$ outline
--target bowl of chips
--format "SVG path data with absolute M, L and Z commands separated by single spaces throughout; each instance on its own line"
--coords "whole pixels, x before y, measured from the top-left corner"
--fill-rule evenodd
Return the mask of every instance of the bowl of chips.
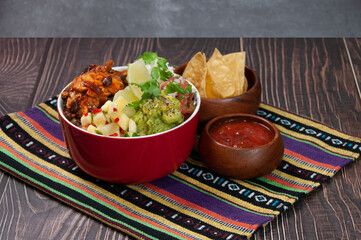
M 204 53 L 199 52 L 193 56 L 189 62 L 186 62 L 175 68 L 174 72 L 183 76 L 197 88 L 201 96 L 201 103 L 199 117 L 198 131 L 202 130 L 207 122 L 213 118 L 224 114 L 239 113 L 255 114 L 261 101 L 261 83 L 255 71 L 250 67 L 245 65 L 245 60 L 246 56 L 245 52 L 236 52 L 223 55 L 216 48 L 208 61 Z

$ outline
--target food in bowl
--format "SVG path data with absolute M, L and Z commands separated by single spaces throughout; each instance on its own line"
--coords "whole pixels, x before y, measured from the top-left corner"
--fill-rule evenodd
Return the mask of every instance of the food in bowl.
M 232 119 L 221 123 L 215 124 L 210 131 L 210 136 L 218 142 L 222 144 L 230 147 L 243 148 L 253 148 L 262 146 L 273 140 L 274 134 L 268 127 L 261 123 L 257 122 L 252 122 L 245 120 Z
M 64 105 L 68 99 L 59 95 L 57 105 L 60 122 L 65 142 L 71 157 L 84 172 L 98 179 L 116 183 L 129 184 L 149 182 L 168 175 L 180 167 L 187 159 L 193 148 L 196 135 L 201 98 L 193 84 L 183 83 L 187 86 L 182 87 L 182 81 L 174 74 L 175 80 L 163 69 L 159 70 L 159 83 L 144 81 L 144 85 L 140 82 L 142 77 L 135 77 L 146 73 L 157 74 L 157 70 L 149 72 L 147 68 L 152 69 L 155 64 L 148 66 L 147 59 L 143 59 L 148 71 L 135 71 L 134 65 L 111 68 L 120 72 L 127 71 L 123 89 L 117 92 L 114 96 L 110 95 L 106 101 L 116 102 L 117 97 L 132 101 L 124 107 L 122 112 L 127 116 L 136 113 L 135 109 L 141 105 L 144 94 L 149 96 L 160 91 L 160 96 L 164 91 L 165 96 L 173 96 L 172 101 L 179 102 L 181 114 L 183 119 L 182 123 L 168 130 L 148 135 L 114 137 L 90 132 L 74 123 L 74 119 L 68 119 L 64 114 Z M 81 119 L 74 118 L 81 124 Z M 149 52 L 148 56 L 156 56 Z M 165 63 L 161 58 L 160 64 Z M 94 114 L 99 114 L 98 109 Z M 105 105 L 96 108 L 100 109 Z M 168 65 L 168 69 L 173 70 Z M 69 87 L 65 87 L 64 91 Z
M 257 115 L 236 113 L 238 114 L 226 114 L 214 118 L 207 123 L 200 137 L 198 149 L 202 160 L 207 167 L 223 176 L 239 179 L 246 179 L 260 177 L 273 171 L 281 163 L 284 152 L 284 145 L 282 137 L 277 127 L 268 120 Z M 243 135 L 246 131 L 246 139 Z
M 127 70 L 119 71 L 110 68 L 114 63 L 110 60 L 103 66 L 91 65 L 90 71 L 85 71 L 78 77 L 76 77 L 66 90 L 61 93 L 64 103 L 63 111 L 65 116 L 76 125 L 89 132 L 96 134 L 113 137 L 133 137 L 153 134 L 165 131 L 173 128 L 184 122 L 193 112 L 196 107 L 195 89 L 181 76 L 173 73 L 173 67 L 170 67 L 166 59 L 159 57 L 156 53 L 146 52 L 135 61 L 128 66 Z
M 109 96 L 113 95 L 121 89 L 123 89 L 126 84 L 125 80 L 126 74 L 126 70 L 122 71 L 116 71 L 112 69 L 114 62 L 110 60 L 103 65 L 99 65 L 91 64 L 84 69 L 81 75 L 75 78 L 72 82 L 61 94 L 61 96 L 64 100 L 64 105 L 63 110 L 65 117 L 69 120 L 74 121 L 72 122 L 77 125 L 81 116 L 96 109 L 108 100 Z
M 246 92 L 248 87 L 248 83 L 245 74 L 245 64 L 246 52 L 236 52 L 224 55 L 221 54 L 219 50 L 216 47 L 211 57 L 207 61 L 206 58 L 205 53 L 198 52 L 193 56 L 186 66 L 182 74 L 185 78 L 195 85 L 203 98 L 226 98 L 240 95 Z

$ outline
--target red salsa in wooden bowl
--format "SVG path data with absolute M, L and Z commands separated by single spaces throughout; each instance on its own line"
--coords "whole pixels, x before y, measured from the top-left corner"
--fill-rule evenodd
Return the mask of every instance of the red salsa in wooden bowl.
M 278 166 L 282 159 L 284 151 L 283 139 L 278 129 L 269 121 L 261 117 L 251 114 L 246 114 L 237 113 L 222 115 L 214 118 L 207 123 L 201 134 L 198 147 L 201 158 L 204 164 L 213 171 L 224 176 L 239 179 L 247 179 L 262 176 L 271 172 Z
M 268 127 L 260 123 L 256 122 L 250 122 L 243 120 L 237 120 L 233 121 L 228 121 L 221 124 L 217 124 L 210 129 L 210 134 L 216 141 L 220 143 L 231 147 L 242 148 L 253 148 L 261 146 L 266 144 L 270 142 L 274 137 L 274 133 L 272 133 Z

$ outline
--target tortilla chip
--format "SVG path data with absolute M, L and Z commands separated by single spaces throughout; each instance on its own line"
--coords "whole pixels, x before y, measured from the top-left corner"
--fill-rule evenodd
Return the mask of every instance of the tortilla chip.
M 209 98 L 221 98 L 221 96 L 213 92 L 213 87 L 211 77 L 208 71 L 207 70 L 206 83 L 206 89 L 205 87 L 206 97 Z
M 182 76 L 192 83 L 197 89 L 202 97 L 206 97 L 206 90 L 205 92 L 206 86 L 206 76 L 207 72 L 206 63 L 206 59 L 205 55 L 200 52 L 198 52 L 198 53 L 194 55 L 190 61 L 188 63 L 184 71 Z
M 234 77 L 235 85 L 235 95 L 239 95 L 245 92 L 244 88 L 245 89 L 247 89 L 247 85 L 246 87 L 244 86 L 248 84 L 244 76 L 245 72 L 245 52 L 234 52 L 236 53 L 231 53 L 223 56 L 223 58 L 226 63 L 230 68 L 233 73 Z
M 225 98 L 240 95 L 247 91 L 248 86 L 248 82 L 245 76 L 245 66 L 246 52 L 239 52 L 231 53 L 223 56 L 216 47 L 208 62 L 206 62 L 206 57 L 204 53 L 203 54 L 199 52 L 192 57 L 182 75 L 193 84 L 198 90 L 201 96 L 201 97 L 212 98 Z
M 206 85 L 211 84 L 206 88 L 210 88 L 213 93 L 217 96 L 224 98 L 233 96 L 235 93 L 235 87 L 233 74 L 229 66 L 225 62 L 221 53 L 216 48 L 213 53 L 213 54 L 207 63 L 207 74 L 209 74 L 209 78 L 207 77 Z
M 240 78 L 241 86 L 241 90 L 240 94 L 242 94 L 247 91 L 248 87 L 248 82 L 245 76 L 245 66 L 246 54 L 245 52 L 241 52 L 243 53 L 241 56 L 239 68 L 240 70 Z

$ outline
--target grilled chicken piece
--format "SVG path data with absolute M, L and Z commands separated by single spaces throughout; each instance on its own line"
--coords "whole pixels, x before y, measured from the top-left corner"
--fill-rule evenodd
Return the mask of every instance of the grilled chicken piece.
M 124 88 L 127 84 L 126 79 L 127 71 L 117 71 L 112 69 L 114 62 L 110 60 L 103 65 L 95 65 L 93 64 L 84 69 L 81 75 L 75 78 L 68 88 L 62 92 L 61 96 L 64 101 L 63 111 L 66 118 L 70 120 L 79 120 L 83 114 L 90 112 L 100 107 L 111 97 L 118 91 Z

